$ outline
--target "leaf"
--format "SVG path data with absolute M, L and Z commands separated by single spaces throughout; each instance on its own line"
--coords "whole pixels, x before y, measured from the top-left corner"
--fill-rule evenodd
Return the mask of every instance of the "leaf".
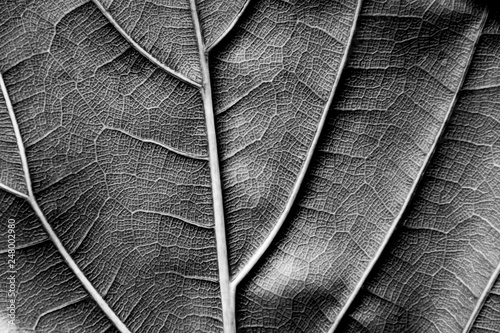
M 3 221 L 15 221 L 16 258 L 15 273 L 8 271 L 8 224 L 0 228 L 1 280 L 15 274 L 17 297 L 2 293 L 0 323 L 9 321 L 7 305 L 14 298 L 18 332 L 477 332 L 499 330 L 498 276 L 500 271 L 499 126 L 498 118 L 500 65 L 499 15 L 495 6 L 471 0 L 427 2 L 339 1 L 142 1 L 15 1 L 7 1 L 0 15 L 0 82 L 3 97 L 0 107 L 0 213 Z
M 18 193 L 18 195 L 26 195 L 27 193 L 26 185 L 24 181 L 24 177 L 21 160 L 19 154 L 15 135 L 10 118 L 9 111 L 7 108 L 7 104 L 2 94 L 0 97 L 0 127 L 2 131 L 0 134 L 0 150 L 2 153 L 0 156 L 0 186 L 9 188 Z

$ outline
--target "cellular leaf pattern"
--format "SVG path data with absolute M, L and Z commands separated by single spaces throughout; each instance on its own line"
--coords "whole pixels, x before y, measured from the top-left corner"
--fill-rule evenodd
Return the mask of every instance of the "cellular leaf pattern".
M 481 333 L 500 331 L 500 12 L 497 5 L 481 0 L 310 0 L 50 0 L 4 0 L 0 15 L 0 332 L 106 333 L 215 332 L 382 333 L 386 332 Z M 16 303 L 14 321 L 8 304 Z M 14 275 L 15 296 L 9 290 Z

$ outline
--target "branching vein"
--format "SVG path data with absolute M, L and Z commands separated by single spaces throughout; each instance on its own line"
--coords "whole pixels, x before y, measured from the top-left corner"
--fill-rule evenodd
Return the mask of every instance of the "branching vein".
M 476 37 L 475 43 L 469 55 L 467 66 L 459 84 L 454 94 L 454 96 L 447 111 L 446 117 L 442 123 L 440 128 L 428 153 L 414 181 L 398 215 L 397 215 L 380 245 L 377 251 L 366 268 L 351 294 L 339 313 L 335 321 L 329 331 L 329 333 L 335 332 L 352 304 L 359 293 L 366 280 L 373 270 L 378 261 L 403 217 L 412 199 L 430 161 L 436 149 L 442 135 L 451 116 L 452 111 L 457 101 L 458 94 L 465 81 L 467 71 L 470 66 L 476 48 L 484 26 L 486 22 L 487 14 L 485 11 L 478 34 Z
M 235 16 L 233 20 L 223 33 L 214 41 L 206 47 L 207 52 L 211 51 L 217 45 L 230 33 L 241 18 L 243 14 L 249 5 L 251 1 L 252 0 L 246 0 L 245 4 L 241 8 L 237 15 Z
M 230 288 L 229 269 L 225 228 L 225 224 L 219 162 L 214 115 L 208 57 L 204 43 L 195 0 L 190 0 L 191 11 L 198 45 L 201 69 L 202 71 L 202 86 L 200 90 L 202 97 L 204 106 L 207 136 L 209 156 L 209 161 L 211 180 L 216 242 L 218 261 L 220 290 L 223 316 L 224 333 L 236 333 L 235 312 L 235 300 L 231 295 Z
M 491 277 L 486 287 L 483 292 L 480 296 L 472 313 L 467 323 L 464 328 L 463 333 L 469 333 L 471 330 L 477 318 L 487 299 L 493 287 L 500 275 L 500 263 L 496 268 Z
M 361 0 L 359 0 L 357 6 L 346 47 L 345 46 L 344 54 L 339 66 L 338 75 L 337 75 L 328 99 L 326 103 L 313 140 L 299 174 L 293 188 L 284 210 L 270 233 L 262 244 L 253 255 L 250 259 L 236 276 L 231 283 L 231 289 L 233 297 L 235 297 L 236 289 L 238 285 L 252 270 L 265 253 L 271 244 L 281 228 L 294 204 L 296 198 L 308 169 L 313 156 L 323 128 L 336 91 L 340 80 L 341 74 L 346 64 L 350 48 L 353 38 L 361 6 Z
M 123 333 L 131 333 L 126 326 L 109 306 L 87 278 L 67 251 L 47 220 L 36 200 L 34 195 L 24 146 L 19 128 L 9 96 L 7 92 L 6 86 L 2 76 L 0 73 L 0 87 L 5 99 L 6 104 L 13 127 L 21 160 L 23 171 L 28 192 L 27 200 L 38 217 L 53 243 L 73 272 L 93 299 L 119 331 Z
M 143 48 L 128 34 L 127 34 L 98 0 L 92 0 L 95 4 L 103 14 L 115 28 L 133 47 L 150 61 L 157 66 L 162 69 L 166 72 L 175 77 L 195 87 L 202 87 L 199 83 L 194 81 L 190 79 L 186 76 L 178 72 L 167 66 L 148 52 Z

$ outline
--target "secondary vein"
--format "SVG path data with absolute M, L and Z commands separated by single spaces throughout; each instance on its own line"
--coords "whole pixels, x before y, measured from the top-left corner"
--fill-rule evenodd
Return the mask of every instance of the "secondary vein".
M 485 288 L 479 298 L 473 310 L 469 319 L 464 328 L 463 333 L 469 333 L 471 330 L 477 318 L 487 299 L 490 294 L 493 287 L 500 276 L 500 262 L 497 266 L 493 272 Z M 476 88 L 462 89 L 463 91 L 478 90 L 494 88 L 498 88 L 498 85 L 492 85 L 490 86 L 484 86 Z M 491 227 L 498 232 L 500 232 L 489 220 L 484 220 Z M 483 23 L 482 30 L 489 14 L 488 10 L 486 10 L 486 14 Z M 477 40 L 476 43 L 477 46 Z
M 167 66 L 143 48 L 127 33 L 123 29 L 114 19 L 111 15 L 98 0 L 92 0 L 94 3 L 108 20 L 115 28 L 133 47 L 150 61 L 163 70 L 173 76 L 195 87 L 201 87 L 199 83 L 192 80 L 186 76 L 179 72 Z
M 33 210 L 40 220 L 46 232 L 61 255 L 70 268 L 80 281 L 84 287 L 101 309 L 121 333 L 131 333 L 128 329 L 109 306 L 87 278 L 67 251 L 47 220 L 36 200 L 33 191 L 24 145 L 15 115 L 12 104 L 10 100 L 2 74 L 0 74 L 0 87 L 3 94 L 13 127 L 20 156 L 23 171 L 28 193 L 28 197 L 26 199 L 31 206 Z
M 28 196 L 25 194 L 18 191 L 13 188 L 2 183 L 0 183 L 0 189 L 1 189 L 23 199 L 28 199 Z
M 232 30 L 241 18 L 243 14 L 248 7 L 251 1 L 252 0 L 247 0 L 233 20 L 225 30 L 216 40 L 209 44 L 206 48 L 207 52 L 211 51 L 211 50 L 219 44 Z
M 181 156 L 197 160 L 205 161 L 209 159 L 206 156 L 194 154 L 192 153 L 180 150 L 172 146 L 169 146 L 156 140 L 139 137 L 139 136 L 125 130 L 118 128 L 107 126 L 103 126 L 101 133 L 106 130 L 118 132 L 134 139 L 146 143 L 150 143 L 156 145 L 165 149 L 171 152 Z
M 399 213 L 394 220 L 387 233 L 374 256 L 371 260 L 357 284 L 346 302 L 337 316 L 335 321 L 329 331 L 329 333 L 334 333 L 339 326 L 342 320 L 348 311 L 350 307 L 359 293 L 366 280 L 371 273 L 386 248 L 388 243 L 404 215 L 422 179 L 426 169 L 429 164 L 438 144 L 451 117 L 452 111 L 456 104 L 458 95 L 465 81 L 466 75 L 471 64 L 473 55 L 476 48 L 484 26 L 486 22 L 487 12 L 483 17 L 479 27 L 479 32 L 476 38 L 474 45 L 471 50 L 466 68 L 456 91 L 445 118 L 439 130 L 418 174 L 414 181 L 407 197 Z
M 238 273 L 231 283 L 231 289 L 233 297 L 235 297 L 236 289 L 238 285 L 253 269 L 272 243 L 288 216 L 290 211 L 293 206 L 310 164 L 320 137 L 330 108 L 336 91 L 340 81 L 340 78 L 346 63 L 358 20 L 362 0 L 359 0 L 355 12 L 351 29 L 344 52 L 343 56 L 340 63 L 338 73 L 318 124 L 318 127 L 306 157 L 293 188 L 289 199 L 284 209 L 277 222 L 267 237 L 250 259 Z
M 470 318 L 464 328 L 463 333 L 469 333 L 474 325 L 476 319 L 484 305 L 492 289 L 500 275 L 500 263 L 499 263 L 489 280 L 487 285 L 478 299 L 475 307 L 471 314 Z

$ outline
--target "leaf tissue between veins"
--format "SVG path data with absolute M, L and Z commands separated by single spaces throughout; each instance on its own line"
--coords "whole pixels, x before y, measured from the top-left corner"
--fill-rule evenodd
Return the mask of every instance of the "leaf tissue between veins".
M 0 14 L 0 275 L 3 282 L 15 274 L 15 295 L 1 287 L 0 332 L 94 333 L 219 332 L 389 333 L 393 332 L 472 333 L 500 332 L 500 11 L 493 2 L 474 0 L 405 1 L 401 0 L 70 0 L 2 0 Z

